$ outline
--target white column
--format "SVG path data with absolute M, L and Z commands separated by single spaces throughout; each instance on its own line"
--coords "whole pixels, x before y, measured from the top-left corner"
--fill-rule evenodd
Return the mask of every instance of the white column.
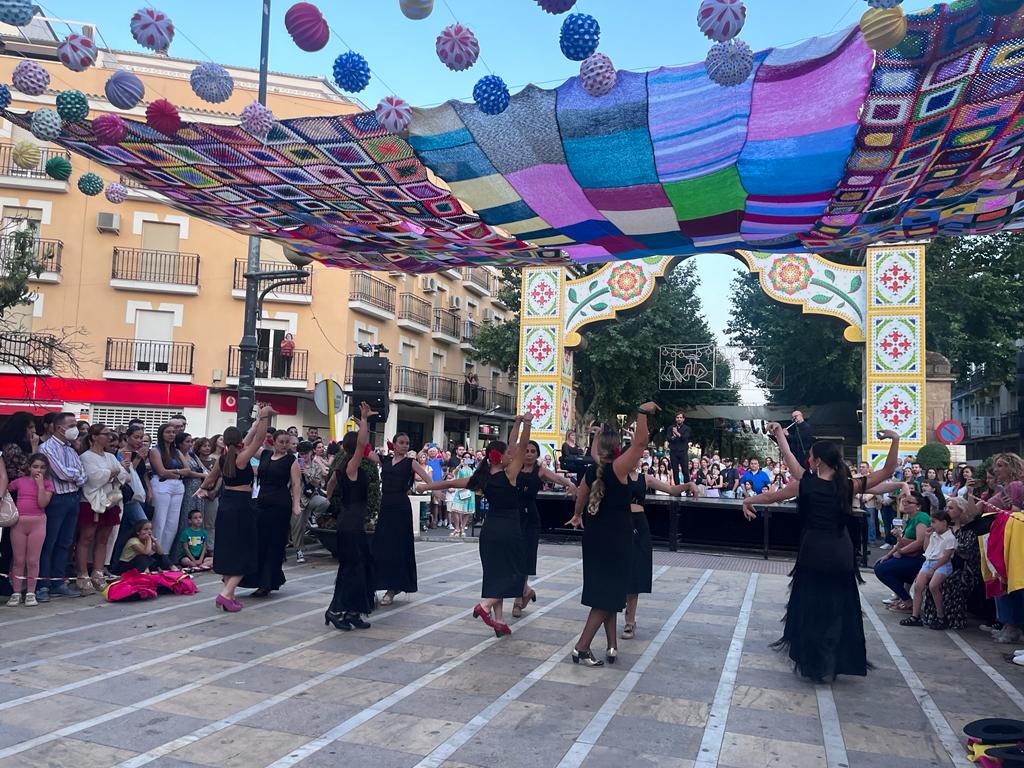
M 438 445 L 444 447 L 446 443 L 444 427 L 445 417 L 445 412 L 436 409 L 433 413 L 433 418 L 432 441 Z
M 399 413 L 398 412 L 398 404 L 394 404 L 389 408 L 388 417 L 384 426 L 384 441 L 394 440 L 393 439 L 398 430 Z
M 469 419 L 469 426 L 466 447 L 475 450 L 479 436 L 479 416 L 475 415 L 471 415 Z

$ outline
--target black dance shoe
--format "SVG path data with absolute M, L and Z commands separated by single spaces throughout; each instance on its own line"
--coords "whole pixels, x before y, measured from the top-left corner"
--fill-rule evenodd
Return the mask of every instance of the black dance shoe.
M 598 660 L 588 648 L 582 651 L 573 649 L 572 654 L 572 660 L 574 664 L 583 664 L 590 667 L 599 667 L 604 666 L 604 661 Z
M 341 614 L 327 610 L 324 616 L 325 622 L 325 626 L 331 624 L 337 629 L 344 631 L 349 631 L 354 628 L 348 618 Z
M 344 616 L 344 620 L 352 627 L 356 629 L 367 629 L 371 627 L 371 624 L 363 620 L 358 613 L 349 613 Z

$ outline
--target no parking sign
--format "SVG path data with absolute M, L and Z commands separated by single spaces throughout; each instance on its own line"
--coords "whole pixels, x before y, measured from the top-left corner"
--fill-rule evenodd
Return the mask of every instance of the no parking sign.
M 936 434 L 939 441 L 946 445 L 958 445 L 965 439 L 965 431 L 964 427 L 960 422 L 953 420 L 945 420 L 939 424 L 936 430 Z

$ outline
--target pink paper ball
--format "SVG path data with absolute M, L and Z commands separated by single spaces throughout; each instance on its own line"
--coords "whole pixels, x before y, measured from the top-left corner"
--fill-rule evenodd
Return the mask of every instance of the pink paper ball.
M 174 27 L 172 22 L 166 14 L 151 7 L 141 9 L 134 14 L 130 22 L 131 32 L 135 40 L 143 47 L 158 52 L 166 51 L 174 37 Z
M 97 52 L 96 46 L 92 40 L 82 35 L 76 34 L 70 34 L 57 48 L 58 57 L 65 66 L 73 71 L 78 72 L 84 71 L 95 63 Z
M 180 128 L 182 123 L 180 115 L 176 107 L 166 99 L 159 99 L 152 102 L 146 109 L 147 124 L 154 129 L 168 136 L 174 135 Z
M 123 184 L 115 182 L 106 186 L 104 192 L 105 197 L 111 204 L 122 204 L 128 195 L 128 190 Z
M 124 139 L 128 132 L 127 125 L 121 117 L 115 114 L 101 114 L 94 119 L 92 124 L 94 133 L 99 143 L 113 145 L 118 144 Z
M 45 92 L 49 85 L 50 79 L 48 72 L 36 62 L 28 60 L 23 60 L 15 66 L 12 75 L 12 83 L 16 90 L 31 96 L 38 96 Z
M 242 128 L 254 136 L 263 137 L 267 135 L 274 125 L 275 119 L 272 111 L 255 100 L 243 109 L 240 116 L 240 124 Z
M 388 131 L 392 133 L 401 133 L 407 128 L 411 121 L 412 111 L 408 103 L 395 96 L 387 96 L 378 103 L 375 113 L 379 123 Z
M 617 73 L 611 59 L 602 53 L 594 53 L 583 61 L 580 68 L 580 82 L 583 89 L 591 96 L 600 97 L 608 94 L 613 90 L 617 82 Z
M 285 26 L 297 46 L 304 51 L 313 52 L 323 49 L 329 41 L 330 31 L 319 9 L 311 3 L 299 2 L 292 6 L 285 15 Z
M 744 26 L 745 18 L 745 7 L 742 0 L 703 0 L 698 10 L 698 25 L 705 36 L 717 42 L 724 42 L 737 36 Z
M 436 39 L 436 49 L 438 57 L 448 68 L 454 71 L 463 71 L 473 66 L 479 55 L 479 45 L 477 39 L 470 29 L 459 23 L 455 23 L 445 28 Z

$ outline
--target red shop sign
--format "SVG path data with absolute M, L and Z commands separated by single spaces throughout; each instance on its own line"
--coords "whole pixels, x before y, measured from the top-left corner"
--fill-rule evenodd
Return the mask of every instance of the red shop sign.
M 279 414 L 285 416 L 292 416 L 297 415 L 297 398 L 293 396 L 262 393 L 256 393 L 258 407 L 270 406 Z M 221 391 L 220 396 L 220 408 L 222 412 L 237 412 L 237 391 Z

